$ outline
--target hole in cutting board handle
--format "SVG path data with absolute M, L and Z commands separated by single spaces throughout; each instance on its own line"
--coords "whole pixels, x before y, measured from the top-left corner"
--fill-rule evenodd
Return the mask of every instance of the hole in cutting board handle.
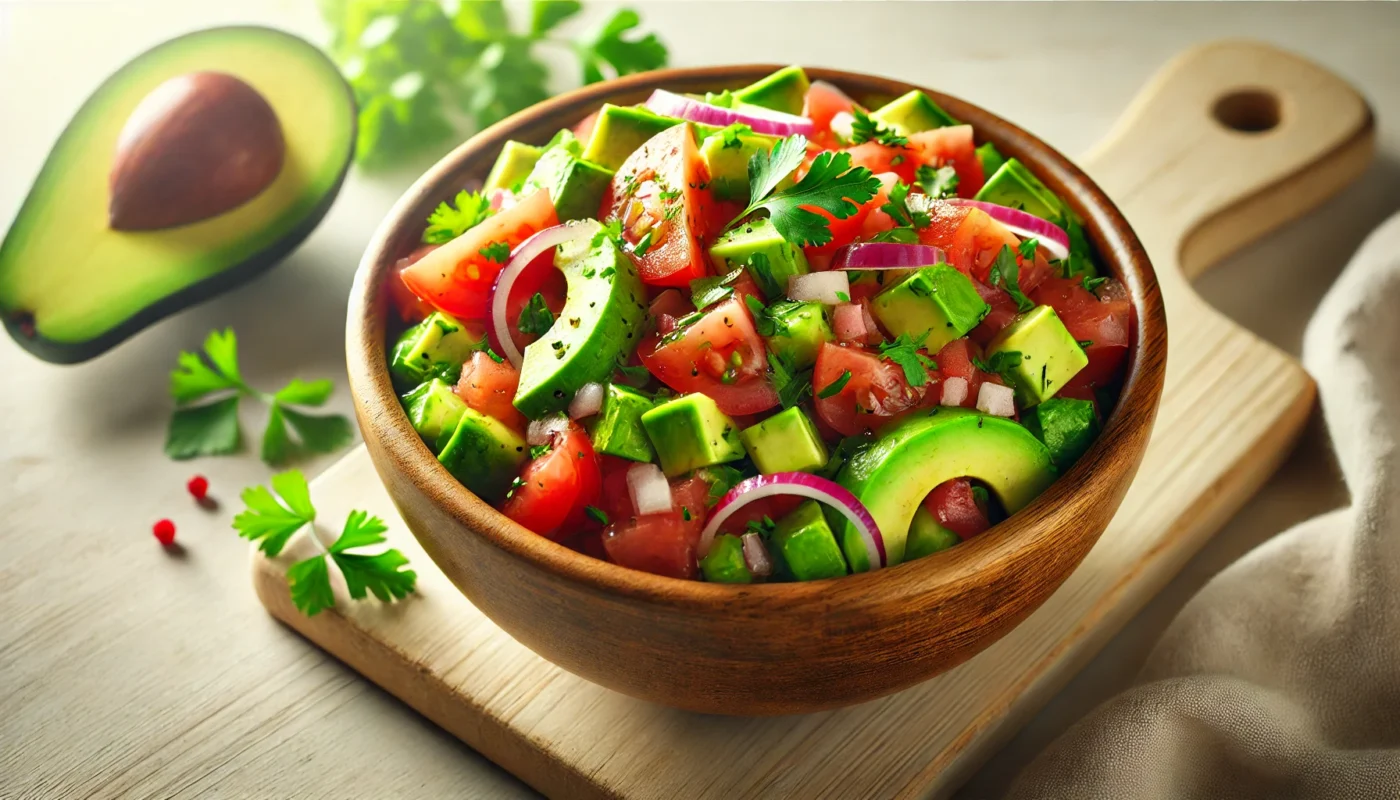
M 1277 127 L 1281 120 L 1281 104 L 1277 95 L 1269 91 L 1258 89 L 1246 89 L 1233 91 L 1222 96 L 1215 103 L 1212 110 L 1213 115 L 1218 122 L 1228 129 L 1249 134 L 1264 133 Z

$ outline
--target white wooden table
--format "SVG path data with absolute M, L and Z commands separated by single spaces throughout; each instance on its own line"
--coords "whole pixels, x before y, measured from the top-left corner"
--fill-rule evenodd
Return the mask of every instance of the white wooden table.
M 324 224 L 290 260 L 254 283 L 167 321 L 96 361 L 75 367 L 47 366 L 0 340 L 0 791 L 0 798 L 106 797 L 521 797 L 531 790 L 266 617 L 249 589 L 246 548 L 228 527 L 241 487 L 265 480 L 269 471 L 251 455 L 176 464 L 160 452 L 169 405 L 165 377 L 179 348 L 193 348 L 211 328 L 232 325 L 240 335 L 245 373 L 256 385 L 343 373 L 342 317 L 351 274 L 372 228 L 417 170 L 351 178 Z M 671 46 L 675 65 L 755 60 L 811 63 L 882 73 L 935 86 L 983 104 L 1074 155 L 1097 140 L 1148 76 L 1172 54 L 1194 43 L 1229 35 L 1264 38 L 1313 57 L 1355 82 L 1372 102 L 1380 123 L 1378 161 L 1360 182 L 1316 212 L 1202 279 L 1202 294 L 1265 338 L 1296 353 L 1307 317 L 1366 232 L 1400 205 L 1400 71 L 1400 4 L 1270 6 L 791 4 L 640 3 L 648 22 Z M 263 22 L 320 37 L 313 0 L 87 3 L 33 0 L 0 5 L 0 219 L 11 220 L 55 136 L 91 88 L 128 57 L 171 34 L 220 22 Z M 1273 482 L 964 791 L 968 797 L 995 796 L 1038 749 L 1095 703 L 1129 683 L 1163 625 L 1202 582 L 1252 546 L 1297 520 L 1346 502 L 1317 421 Z M 183 484 L 195 471 L 208 476 L 223 508 L 207 513 L 191 504 Z M 148 533 L 152 522 L 166 515 L 177 521 L 184 557 L 165 554 Z M 348 414 L 343 378 L 331 406 Z M 302 464 L 312 474 L 330 461 Z M 261 424 L 250 408 L 245 426 Z

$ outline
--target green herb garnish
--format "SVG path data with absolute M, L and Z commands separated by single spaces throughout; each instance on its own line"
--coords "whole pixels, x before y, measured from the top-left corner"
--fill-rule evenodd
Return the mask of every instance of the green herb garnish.
M 896 182 L 889 194 L 889 200 L 880 207 L 884 212 L 894 219 L 898 225 L 907 228 L 923 228 L 928 226 L 931 221 L 930 215 L 924 211 L 911 209 L 907 202 L 908 197 L 911 187 L 903 182 Z
M 493 212 L 489 200 L 484 194 L 460 191 L 451 203 L 443 202 L 428 216 L 428 225 L 422 236 L 422 242 L 430 244 L 440 244 L 450 241 L 491 216 Z
M 553 313 L 548 307 L 542 293 L 537 292 L 530 299 L 522 310 L 518 318 L 517 329 L 522 333 L 528 335 L 543 335 L 554 325 L 555 319 Z
M 850 140 L 851 144 L 860 144 L 870 141 L 874 141 L 881 145 L 892 147 L 906 147 L 909 143 L 908 138 L 900 134 L 893 128 L 873 119 L 868 113 L 859 107 L 854 107 L 852 111 L 853 118 Z
M 853 373 L 849 370 L 845 370 L 838 378 L 817 393 L 817 397 L 823 399 L 828 399 L 840 393 L 849 382 Z
M 989 283 L 993 286 L 1001 286 L 1017 305 L 1018 311 L 1023 312 L 1031 310 L 1035 304 L 1023 293 L 1018 284 L 1019 272 L 1019 266 L 1016 256 L 1008 245 L 1003 245 L 989 273 Z
M 932 198 L 940 199 L 955 196 L 959 183 L 959 177 L 955 169 L 950 165 L 934 168 L 928 165 L 920 165 L 916 171 L 916 180 L 926 195 Z
M 701 310 L 727 299 L 734 293 L 733 283 L 741 277 L 744 271 L 742 267 L 722 276 L 698 278 L 690 281 L 691 297 L 693 303 L 697 310 Z
M 937 364 L 930 358 L 919 351 L 927 337 L 926 333 L 922 336 L 915 338 L 908 334 L 902 334 L 893 341 L 881 343 L 880 352 L 885 359 L 901 367 L 909 384 L 914 387 L 920 387 L 928 382 L 927 370 L 937 369 Z
M 784 239 L 797 246 L 824 245 L 832 240 L 827 218 L 803 206 L 820 208 L 838 219 L 845 219 L 856 213 L 862 204 L 873 198 L 880 187 L 880 181 L 865 167 L 852 167 L 849 153 L 821 152 L 803 179 L 790 188 L 774 192 L 779 183 L 802 163 L 806 155 L 807 139 L 797 135 L 776 142 L 770 153 L 755 152 L 749 162 L 750 204 L 732 223 L 731 227 L 761 209 L 767 210 L 775 227 Z
M 484 258 L 497 263 L 504 264 L 509 260 L 511 251 L 510 245 L 502 241 L 494 241 L 479 249 L 478 253 Z
M 609 524 L 609 517 L 603 510 L 595 506 L 587 505 L 585 508 L 586 515 L 601 525 L 605 525 Z

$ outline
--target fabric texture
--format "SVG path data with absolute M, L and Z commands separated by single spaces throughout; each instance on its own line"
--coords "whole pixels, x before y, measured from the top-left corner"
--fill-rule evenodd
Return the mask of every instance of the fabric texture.
M 1264 543 L 1211 580 L 1180 612 L 1150 655 L 1135 687 L 1106 702 L 1060 737 L 1025 770 L 1010 792 L 1012 798 L 1400 798 L 1400 487 L 1397 453 L 1400 419 L 1392 410 L 1400 400 L 1400 216 L 1393 217 L 1368 238 L 1322 303 L 1306 332 L 1303 362 L 1318 383 L 1324 415 L 1352 501 L 1351 507 L 1304 522 Z

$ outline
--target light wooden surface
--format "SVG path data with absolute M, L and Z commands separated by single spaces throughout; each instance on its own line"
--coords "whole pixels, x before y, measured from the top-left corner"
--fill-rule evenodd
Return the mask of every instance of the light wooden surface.
M 407 171 L 387 176 L 354 175 L 324 225 L 287 264 L 241 290 L 168 320 L 103 358 L 75 369 L 42 364 L 0 341 L 0 605 L 0 797 L 521 797 L 531 790 L 262 613 L 248 586 L 246 548 L 227 528 L 237 491 L 269 474 L 252 456 L 175 465 L 159 449 L 168 407 L 162 378 L 178 348 L 195 346 L 210 328 L 231 324 L 239 330 L 248 378 L 259 385 L 341 372 L 344 298 L 367 235 L 413 175 Z M 1279 347 L 1295 353 L 1313 306 L 1364 235 L 1400 205 L 1400 129 L 1386 126 L 1400 115 L 1398 5 L 955 5 L 863 4 L 860 15 L 871 30 L 851 27 L 849 9 L 822 5 L 761 4 L 742 8 L 752 24 L 740 25 L 697 4 L 639 4 L 672 46 L 677 65 L 738 61 L 759 52 L 776 61 L 808 60 L 931 83 L 990 107 L 1074 155 L 1101 138 L 1137 90 L 1173 54 L 1194 43 L 1235 34 L 1276 41 L 1324 62 L 1362 88 L 1380 119 L 1380 156 L 1360 181 L 1329 203 L 1202 277 L 1195 286 L 1213 305 Z M 234 4 L 0 4 L 0 140 L 7 154 L 0 169 L 0 221 L 11 218 L 52 140 L 91 87 L 128 56 L 169 35 L 214 22 L 261 21 L 315 33 L 311 3 L 259 0 Z M 1023 763 L 1083 712 L 1130 681 L 1158 633 L 1193 590 L 1225 564 L 1288 524 L 1344 502 L 1324 437 L 1314 423 L 1284 468 L 1072 682 L 968 783 L 964 796 L 994 797 Z M 926 55 L 931 30 L 997 30 L 1008 24 L 1037 31 L 1034 44 L 1011 48 L 972 36 L 942 36 L 936 65 Z M 182 484 L 196 469 L 209 476 L 225 507 L 207 515 L 190 504 Z M 149 524 L 163 515 L 176 519 L 187 556 L 171 560 L 149 538 Z M 348 398 L 338 395 L 331 403 L 348 412 Z M 924 733 L 900 728 L 891 739 Z
M 1003 639 L 962 666 L 894 696 L 829 713 L 768 719 L 717 719 L 660 708 L 597 687 L 529 653 L 453 590 L 414 541 L 361 450 L 314 483 L 313 497 L 331 520 L 365 505 L 391 522 L 391 537 L 420 564 L 425 596 L 400 607 L 352 606 L 308 620 L 291 606 L 282 574 L 287 563 L 253 559 L 257 594 L 276 616 L 550 797 L 827 797 L 948 795 L 1099 648 L 1271 474 L 1304 424 L 1315 390 L 1297 362 L 1223 317 L 1201 301 L 1183 278 L 1179 255 L 1189 235 L 1214 230 L 1210 253 L 1224 253 L 1295 217 L 1359 175 L 1372 155 L 1373 122 L 1365 101 L 1341 80 L 1279 50 L 1251 43 L 1225 41 L 1180 55 L 1143 92 L 1085 164 L 1138 230 L 1160 274 L 1171 341 L 1168 376 L 1152 445 L 1119 513 L 1084 562 L 1044 606 Z M 1272 131 L 1247 133 L 1228 129 L 1211 114 L 1215 101 L 1241 85 L 1274 98 L 1286 112 Z M 893 731 L 921 731 L 919 736 L 890 736 Z

